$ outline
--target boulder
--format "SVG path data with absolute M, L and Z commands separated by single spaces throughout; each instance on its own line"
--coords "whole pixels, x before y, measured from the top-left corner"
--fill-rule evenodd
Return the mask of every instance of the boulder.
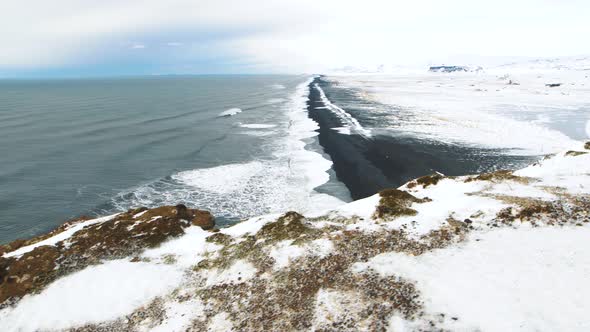
M 204 229 L 205 230 L 209 230 L 215 227 L 215 219 L 211 213 L 207 211 L 199 210 L 193 210 L 193 216 L 191 221 L 192 225 L 198 226 Z

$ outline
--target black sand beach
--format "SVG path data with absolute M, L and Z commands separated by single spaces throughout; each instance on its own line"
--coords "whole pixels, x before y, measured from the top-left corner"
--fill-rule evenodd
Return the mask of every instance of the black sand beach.
M 375 135 L 368 138 L 358 135 L 351 135 L 343 134 L 334 129 L 344 125 L 338 116 L 331 112 L 322 101 L 316 83 L 320 86 L 330 101 L 335 102 L 330 96 L 329 83 L 318 77 L 310 85 L 310 95 L 308 108 L 309 116 L 319 124 L 319 141 L 324 149 L 331 157 L 334 163 L 333 167 L 339 180 L 343 182 L 350 191 L 353 199 L 361 199 L 372 195 L 385 188 L 395 188 L 414 178 L 432 173 L 436 171 L 448 175 L 459 175 L 481 172 L 481 164 L 498 165 L 509 160 L 514 161 L 529 162 L 531 157 L 518 157 L 502 155 L 495 151 L 445 144 L 408 137 Z

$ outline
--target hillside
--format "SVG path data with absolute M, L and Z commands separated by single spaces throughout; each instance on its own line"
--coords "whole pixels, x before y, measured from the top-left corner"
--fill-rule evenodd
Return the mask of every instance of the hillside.
M 25 241 L 15 241 L 0 248 L 0 330 L 7 331 L 66 330 L 80 331 L 289 330 L 482 330 L 590 330 L 587 313 L 590 308 L 590 289 L 585 282 L 590 276 L 590 227 L 590 141 L 519 170 L 451 177 L 436 173 L 330 211 L 305 216 L 296 212 L 256 217 L 226 228 L 216 229 L 210 213 L 178 205 L 150 209 L 142 208 L 96 219 L 83 218 L 68 222 L 49 234 Z

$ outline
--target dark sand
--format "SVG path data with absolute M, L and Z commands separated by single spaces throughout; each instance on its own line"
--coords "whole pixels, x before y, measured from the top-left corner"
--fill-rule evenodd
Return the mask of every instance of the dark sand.
M 310 84 L 310 95 L 308 107 L 309 116 L 319 124 L 319 142 L 332 159 L 334 163 L 333 167 L 339 180 L 343 182 L 350 191 L 354 200 L 370 196 L 385 188 L 395 188 L 414 178 L 433 173 L 437 171 L 447 175 L 459 175 L 475 173 L 481 170 L 481 164 L 499 163 L 515 157 L 500 155 L 495 151 L 485 150 L 454 145 L 449 145 L 407 137 L 398 137 L 378 135 L 367 138 L 357 135 L 346 135 L 332 129 L 343 126 L 339 118 L 326 108 L 320 98 L 320 94 L 314 84 L 318 83 L 330 100 L 329 90 L 323 87 L 330 83 L 323 82 L 321 78 L 317 78 Z M 520 157 L 522 162 L 527 162 L 531 157 Z

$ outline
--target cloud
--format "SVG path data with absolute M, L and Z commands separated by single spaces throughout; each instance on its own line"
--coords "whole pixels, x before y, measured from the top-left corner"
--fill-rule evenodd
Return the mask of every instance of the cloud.
M 241 66 L 241 70 L 256 72 L 292 72 L 315 71 L 347 65 L 366 65 L 428 61 L 434 58 L 457 54 L 545 56 L 590 53 L 590 45 L 580 42 L 579 36 L 590 34 L 590 25 L 586 23 L 590 5 L 587 1 L 522 0 L 517 2 L 507 0 L 485 1 L 452 0 L 445 2 L 434 0 L 401 1 L 391 0 L 368 0 L 361 2 L 329 0 L 303 0 L 291 1 L 259 0 L 245 1 L 219 0 L 215 1 L 171 0 L 117 1 L 64 0 L 44 1 L 1 1 L 0 44 L 4 46 L 0 56 L 0 69 L 17 71 L 133 61 L 138 57 L 150 64 L 192 68 L 196 62 L 223 60 L 215 65 Z M 126 48 L 145 50 L 127 53 L 118 46 L 129 40 L 143 40 Z

